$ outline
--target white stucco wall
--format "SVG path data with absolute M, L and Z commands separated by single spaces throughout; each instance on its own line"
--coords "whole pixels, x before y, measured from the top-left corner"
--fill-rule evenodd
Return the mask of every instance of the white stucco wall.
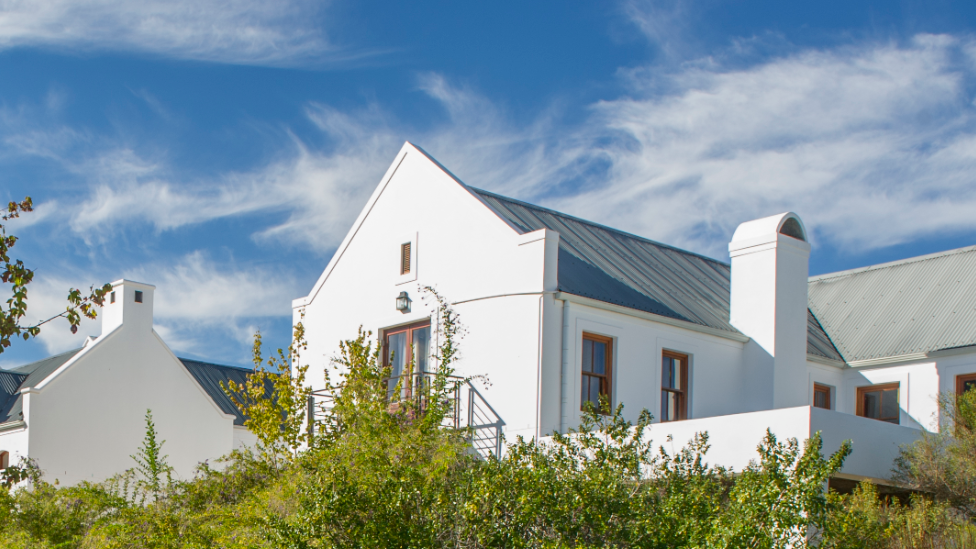
M 456 366 L 462 375 L 487 375 L 492 386 L 480 389 L 505 422 L 509 437 L 536 434 L 539 413 L 540 319 L 543 315 L 542 296 L 547 284 L 545 263 L 555 259 L 553 234 L 544 230 L 522 236 L 421 152 L 408 144 L 403 149 L 309 296 L 294 302 L 296 323 L 304 307 L 308 349 L 303 358 L 311 365 L 308 381 L 315 389 L 324 385 L 323 370 L 338 353 L 340 340 L 355 338 L 357 326 L 376 332 L 431 317 L 433 303 L 429 298 L 424 302 L 419 287 L 431 285 L 452 302 L 468 332 L 461 344 L 462 361 Z M 399 276 L 400 244 L 409 240 L 414 243 L 415 264 L 410 277 Z M 406 315 L 395 310 L 394 301 L 400 291 L 407 291 L 413 301 L 412 311 Z
M 146 410 L 151 408 L 159 439 L 165 441 L 163 451 L 178 478 L 190 478 L 198 462 L 217 459 L 230 452 L 234 444 L 233 417 L 222 413 L 159 337 L 151 330 L 152 294 L 147 290 L 145 304 L 133 314 L 148 315 L 150 322 L 134 321 L 128 313 L 124 323 L 85 348 L 29 393 L 25 416 L 28 427 L 30 457 L 35 459 L 49 481 L 58 480 L 62 484 L 73 484 L 83 480 L 99 481 L 133 467 L 132 457 L 143 442 Z
M 9 453 L 9 466 L 18 465 L 24 457 L 29 456 L 28 437 L 26 428 L 18 428 L 6 431 L 0 433 L 0 453 L 5 451 Z

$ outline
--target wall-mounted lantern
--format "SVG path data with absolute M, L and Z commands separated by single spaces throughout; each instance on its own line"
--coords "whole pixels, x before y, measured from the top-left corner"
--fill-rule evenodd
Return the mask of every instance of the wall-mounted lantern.
M 399 295 L 396 299 L 396 309 L 404 314 L 409 313 L 411 309 L 411 304 L 412 300 L 410 299 L 406 291 L 401 291 Z

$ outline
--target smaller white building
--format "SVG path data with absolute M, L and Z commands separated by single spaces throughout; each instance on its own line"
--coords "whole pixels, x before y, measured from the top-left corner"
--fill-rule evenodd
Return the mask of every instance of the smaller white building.
M 244 382 L 250 370 L 177 358 L 153 328 L 153 286 L 124 279 L 113 283 L 113 289 L 101 313 L 102 335 L 89 339 L 83 347 L 11 370 L 0 370 L 0 467 L 15 464 L 28 457 L 36 461 L 47 481 L 70 485 L 83 481 L 100 481 L 134 466 L 132 456 L 143 443 L 146 411 L 151 410 L 159 438 L 166 441 L 162 449 L 177 478 L 191 478 L 198 463 L 223 457 L 236 448 L 254 443 L 255 437 L 243 427 L 244 417 L 220 388 L 221 381 Z

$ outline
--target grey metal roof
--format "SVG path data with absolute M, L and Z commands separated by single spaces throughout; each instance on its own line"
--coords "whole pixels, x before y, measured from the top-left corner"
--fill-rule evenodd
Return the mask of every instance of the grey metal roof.
M 20 390 L 36 386 L 79 352 L 80 348 L 63 353 L 10 370 L 0 371 L 0 424 L 23 419 L 22 397 Z M 181 362 L 221 410 L 235 416 L 234 425 L 243 425 L 245 417 L 224 392 L 220 383 L 226 384 L 229 379 L 242 385 L 253 370 L 229 366 L 225 366 L 180 358 Z
M 723 262 L 551 210 L 484 191 L 468 187 L 501 217 L 525 233 L 545 228 L 560 232 L 558 287 L 561 291 L 733 333 L 741 333 L 729 323 L 731 266 Z M 808 354 L 838 361 L 843 360 L 812 313 L 808 317 Z
M 4 423 L 23 419 L 23 404 L 20 390 L 34 387 L 50 375 L 77 354 L 81 348 L 62 353 L 9 370 L 5 371 L 3 377 L 7 378 L 6 383 L 0 381 L 0 385 L 11 385 L 17 378 L 21 383 L 7 393 L 8 397 L 4 398 L 5 389 L 0 389 L 0 423 Z
M 840 352 L 848 362 L 910 355 L 976 344 L 976 245 L 964 248 L 853 270 L 812 277 L 809 286 L 810 306 Z
M 179 358 L 183 364 L 222 411 L 235 416 L 234 425 L 243 425 L 246 417 L 223 390 L 223 386 L 231 380 L 238 384 L 243 385 L 253 370 L 236 367 L 213 364 L 184 358 Z M 273 388 L 269 385 L 265 387 L 267 396 L 273 393 Z

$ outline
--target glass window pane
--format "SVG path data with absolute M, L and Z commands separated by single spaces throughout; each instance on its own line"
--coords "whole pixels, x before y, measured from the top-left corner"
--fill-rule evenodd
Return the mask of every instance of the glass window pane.
M 899 408 L 897 398 L 897 389 L 890 389 L 882 392 L 881 397 L 881 417 L 886 418 L 898 418 L 899 414 Z
M 413 330 L 412 339 L 415 362 L 415 372 L 422 373 L 428 371 L 430 334 L 430 326 Z
M 602 375 L 606 375 L 606 361 L 607 347 L 606 343 L 600 342 L 593 342 L 593 372 Z
M 662 388 L 673 388 L 672 379 L 673 381 L 673 360 L 669 357 L 663 357 L 662 362 Z
M 682 360 L 675 358 L 672 361 L 672 376 L 673 388 L 678 390 L 682 390 L 681 382 Z
M 680 419 L 680 395 L 669 391 L 662 391 L 662 421 L 672 421 Z
M 814 396 L 814 406 L 825 409 L 830 407 L 827 404 L 827 392 L 820 390 L 816 390 Z
M 589 399 L 589 384 L 590 376 L 584 375 L 582 376 L 581 391 L 581 409 L 585 408 L 585 404 Z
M 590 396 L 589 400 L 592 402 L 595 409 L 599 409 L 600 405 L 600 379 L 596 378 L 591 378 L 590 383 Z
M 876 419 L 880 417 L 880 392 L 865 392 L 863 395 L 863 404 L 864 416 L 870 418 L 874 418 Z
M 965 380 L 963 383 L 963 392 L 966 392 L 974 388 L 976 388 L 976 379 L 973 379 L 969 380 Z
M 584 372 L 593 372 L 593 342 L 584 338 L 583 345 L 582 368 Z

